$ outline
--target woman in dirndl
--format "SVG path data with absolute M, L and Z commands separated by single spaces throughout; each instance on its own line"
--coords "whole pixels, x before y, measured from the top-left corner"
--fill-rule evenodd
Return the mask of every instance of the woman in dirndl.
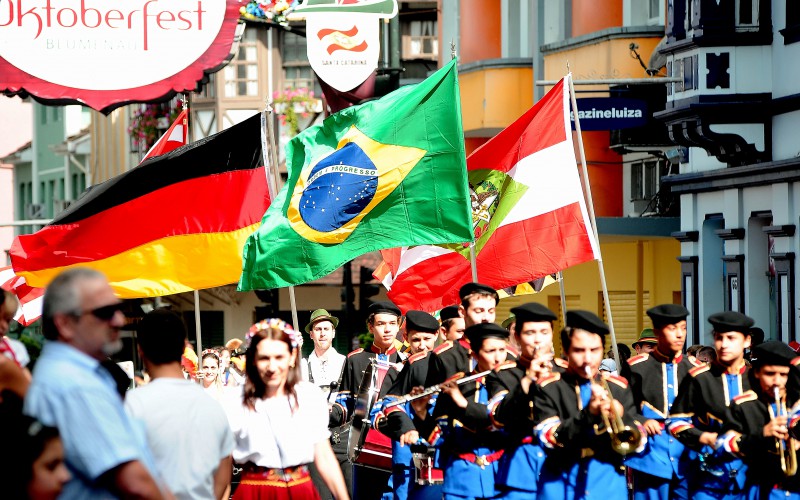
M 319 495 L 311 480 L 307 466 L 313 462 L 320 472 L 326 484 L 337 500 L 349 498 L 339 464 L 329 444 L 328 419 L 328 405 L 320 389 L 312 384 L 302 381 L 298 356 L 298 333 L 280 319 L 268 319 L 253 325 L 247 335 L 246 374 L 242 405 L 229 410 L 229 420 L 235 436 L 233 460 L 243 468 L 241 481 L 234 495 L 234 500 L 269 499 L 320 499 Z

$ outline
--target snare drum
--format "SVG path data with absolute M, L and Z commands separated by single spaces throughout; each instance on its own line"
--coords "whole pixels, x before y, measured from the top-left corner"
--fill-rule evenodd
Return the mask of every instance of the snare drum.
M 415 470 L 415 480 L 416 484 L 425 486 L 443 484 L 443 469 L 434 468 L 434 463 L 435 449 L 429 449 L 427 453 L 412 453 Z
M 370 412 L 378 396 L 383 381 L 391 365 L 388 363 L 373 359 L 365 371 L 358 391 L 348 444 L 349 458 L 355 464 L 391 472 L 392 466 L 392 453 L 391 440 L 380 432 L 371 428 L 369 418 Z

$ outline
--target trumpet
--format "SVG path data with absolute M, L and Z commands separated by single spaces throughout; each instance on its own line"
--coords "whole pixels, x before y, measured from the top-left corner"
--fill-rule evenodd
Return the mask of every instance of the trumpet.
M 634 452 L 638 446 L 641 440 L 641 432 L 637 427 L 627 425 L 623 422 L 622 417 L 617 411 L 613 403 L 614 399 L 607 382 L 603 377 L 598 374 L 598 383 L 605 392 L 605 397 L 611 400 L 611 404 L 609 414 L 601 413 L 603 423 L 610 437 L 612 450 L 623 456 Z M 592 379 L 591 373 L 591 369 L 588 365 L 584 368 L 588 379 Z
M 776 449 L 780 457 L 781 463 L 781 469 L 786 477 L 791 477 L 795 475 L 797 471 L 797 459 L 795 447 L 795 441 L 793 438 L 783 439 L 776 439 Z M 785 397 L 781 397 L 779 388 L 774 386 L 774 392 L 776 408 L 776 417 L 784 416 L 788 416 Z

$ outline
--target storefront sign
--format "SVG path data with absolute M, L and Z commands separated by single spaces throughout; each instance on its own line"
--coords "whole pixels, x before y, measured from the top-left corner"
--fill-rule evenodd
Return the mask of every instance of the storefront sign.
M 582 131 L 615 130 L 629 128 L 645 125 L 649 117 L 647 110 L 646 102 L 638 99 L 616 98 L 582 98 L 577 100 L 578 115 Z M 570 114 L 573 130 L 574 128 L 574 110 Z

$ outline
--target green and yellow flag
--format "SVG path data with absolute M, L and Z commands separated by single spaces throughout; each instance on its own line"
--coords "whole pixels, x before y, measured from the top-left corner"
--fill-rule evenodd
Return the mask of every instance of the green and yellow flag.
M 411 245 L 471 242 L 473 235 L 456 69 L 456 62 L 452 61 L 423 82 L 402 88 L 378 100 L 343 110 L 327 118 L 322 125 L 311 127 L 290 141 L 286 149 L 289 179 L 264 216 L 260 229 L 248 238 L 244 248 L 243 270 L 238 290 L 268 289 L 301 284 L 325 276 L 353 258 L 374 250 Z

